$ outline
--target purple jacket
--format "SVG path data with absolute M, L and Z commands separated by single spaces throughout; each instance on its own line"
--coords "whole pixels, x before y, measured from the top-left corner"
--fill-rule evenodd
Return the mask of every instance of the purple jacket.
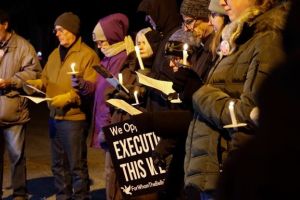
M 99 76 L 96 82 L 95 98 L 94 102 L 93 115 L 93 134 L 91 144 L 92 147 L 100 148 L 100 143 L 99 134 L 102 128 L 110 123 L 111 119 L 109 108 L 106 103 L 106 91 L 110 85 L 102 76 Z M 99 20 L 99 22 L 103 30 L 104 34 L 108 41 L 110 45 L 123 41 L 127 33 L 129 24 L 128 19 L 124 14 L 116 13 L 105 17 Z M 122 67 L 123 63 L 126 61 L 127 57 L 126 51 L 125 50 L 114 56 L 110 57 L 104 57 L 101 62 L 102 65 L 109 70 L 112 74 L 117 75 Z

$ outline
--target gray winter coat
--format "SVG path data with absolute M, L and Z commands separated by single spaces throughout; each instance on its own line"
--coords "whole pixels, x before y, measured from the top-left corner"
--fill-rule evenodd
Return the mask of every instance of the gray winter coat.
M 11 88 L 2 91 L 0 97 L 0 126 L 22 124 L 29 121 L 29 112 L 27 106 L 27 100 L 23 97 L 18 96 L 22 91 L 22 81 L 17 77 L 21 77 L 23 80 L 36 79 L 41 71 L 41 67 L 37 56 L 35 51 L 33 47 L 30 43 L 20 36 L 13 32 L 11 37 L 8 43 L 4 49 L 4 54 L 0 61 L 0 78 L 10 80 L 12 84 Z
M 255 125 L 250 118 L 250 112 L 257 104 L 257 93 L 262 83 L 266 78 L 274 67 L 276 62 L 283 58 L 283 53 L 281 43 L 281 31 L 283 27 L 286 12 L 277 7 L 257 17 L 253 20 L 244 24 L 242 33 L 237 40 L 237 50 L 229 56 L 222 58 L 210 71 L 206 84 L 196 91 L 193 96 L 193 105 L 195 112 L 194 117 L 190 125 L 186 146 L 185 171 L 185 186 L 191 185 L 203 191 L 214 189 L 219 173 L 219 165 L 217 152 L 217 148 L 219 137 L 231 136 L 231 142 L 238 146 L 253 137 Z M 223 125 L 231 124 L 231 120 L 228 107 L 230 101 L 235 101 L 235 110 L 237 121 L 249 124 L 246 127 L 235 132 L 223 129 Z

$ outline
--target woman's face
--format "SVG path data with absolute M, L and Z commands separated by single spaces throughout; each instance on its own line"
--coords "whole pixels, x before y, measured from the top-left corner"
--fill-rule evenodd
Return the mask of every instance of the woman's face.
M 212 25 L 215 32 L 219 31 L 222 27 L 224 23 L 224 16 L 220 15 L 216 13 L 211 13 L 210 17 L 209 18 L 211 25 Z
M 152 51 L 151 47 L 146 38 L 143 34 L 138 34 L 137 37 L 137 44 L 135 44 L 139 47 L 140 51 L 141 58 L 148 58 L 152 56 L 153 55 L 153 51 Z
M 108 49 L 106 48 L 110 47 L 110 43 L 109 45 L 108 41 L 104 40 L 103 41 L 101 40 L 97 40 L 99 41 L 95 41 L 98 48 L 99 49 L 100 49 L 103 54 L 103 50 Z
M 254 6 L 256 1 L 257 0 L 220 0 L 220 3 L 221 5 L 224 9 L 228 15 L 230 20 L 230 21 L 234 21 L 236 19 L 241 16 L 241 15 L 246 9 Z

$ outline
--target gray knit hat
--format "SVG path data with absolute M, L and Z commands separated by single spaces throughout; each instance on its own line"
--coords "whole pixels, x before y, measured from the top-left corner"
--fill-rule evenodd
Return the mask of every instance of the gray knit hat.
M 80 21 L 79 17 L 71 12 L 66 12 L 57 17 L 57 18 L 54 24 L 54 26 L 58 26 L 57 25 L 61 26 L 75 35 L 79 35 L 80 25 Z
M 192 17 L 197 19 L 202 18 L 206 19 L 207 18 L 208 18 L 209 13 L 210 13 L 208 9 L 209 4 L 209 0 L 183 0 L 182 5 L 181 3 L 180 13 L 186 16 Z
M 227 15 L 223 7 L 221 5 L 220 7 L 219 0 L 211 0 L 208 8 L 211 12 L 214 12 L 220 14 Z

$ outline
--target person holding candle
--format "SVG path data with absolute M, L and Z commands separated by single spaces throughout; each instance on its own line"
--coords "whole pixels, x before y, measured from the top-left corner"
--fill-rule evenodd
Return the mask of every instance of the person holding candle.
M 183 67 L 178 63 L 182 63 L 182 59 L 178 59 L 177 63 L 174 56 L 171 60 L 170 65 L 174 71 L 173 88 L 179 95 L 179 97 L 182 101 L 181 108 L 186 112 L 186 116 L 193 112 L 192 101 L 192 97 L 193 93 L 202 86 L 203 82 L 206 78 L 209 71 L 215 61 L 213 58 L 213 53 L 211 49 L 211 42 L 214 38 L 213 29 L 214 25 L 209 22 L 210 12 L 218 13 L 216 17 L 221 17 L 220 23 L 226 23 L 225 11 L 219 6 L 217 1 L 192 1 L 186 0 L 182 2 L 181 9 L 181 13 L 184 19 L 194 19 L 195 23 L 194 25 L 183 25 L 181 29 L 175 32 L 169 39 L 170 42 L 175 41 L 181 42 L 181 44 L 187 43 L 193 48 L 193 53 L 189 57 L 189 68 Z M 188 127 L 186 127 L 186 132 L 182 132 L 181 135 L 176 136 L 168 135 L 168 132 L 161 133 L 161 140 L 157 146 L 156 151 L 160 154 L 163 159 L 175 149 L 177 153 L 177 165 L 180 166 L 180 160 L 182 160 L 182 166 L 183 166 L 185 154 L 184 148 L 186 148 L 185 142 L 188 131 Z M 185 194 L 187 199 L 199 198 L 199 190 L 194 190 L 193 186 L 185 182 Z M 206 195 L 210 193 L 210 191 L 206 192 L 202 191 L 200 195 Z M 169 144 L 162 144 L 163 142 L 169 140 Z M 182 46 L 178 45 L 180 50 L 181 52 L 183 50 Z M 184 122 L 186 120 L 178 118 L 177 120 Z M 169 118 L 173 119 L 171 115 Z M 175 117 L 174 113 L 171 114 Z
M 220 141 L 226 142 L 230 148 L 225 150 L 229 152 L 244 145 L 248 141 L 255 136 L 256 123 L 250 118 L 250 114 L 253 108 L 257 107 L 257 92 L 261 86 L 261 83 L 267 78 L 275 63 L 279 62 L 283 56 L 281 41 L 281 32 L 284 24 L 286 12 L 281 6 L 277 6 L 277 2 L 272 0 L 265 0 L 261 1 L 251 0 L 247 1 L 231 0 L 220 0 L 220 3 L 228 15 L 231 22 L 222 30 L 222 40 L 218 49 L 219 59 L 211 70 L 203 86 L 198 89 L 194 94 L 192 98 L 193 102 L 194 116 L 189 129 L 186 145 L 185 174 L 186 185 L 190 185 L 197 191 L 214 191 L 221 167 L 224 160 L 223 154 L 219 154 L 217 146 L 222 145 Z M 234 129 L 224 129 L 223 126 L 232 123 L 229 106 L 230 102 L 234 102 L 234 109 L 231 108 L 235 115 L 237 123 L 247 123 L 247 126 Z
M 94 42 L 104 55 L 104 56 L 100 63 L 104 67 L 117 77 L 119 73 L 122 74 L 123 85 L 126 85 L 127 74 L 122 70 L 130 66 L 135 66 L 135 59 L 134 44 L 127 32 L 129 27 L 128 17 L 121 13 L 115 13 L 100 19 L 97 23 L 92 34 Z M 103 76 L 99 76 L 96 83 L 96 87 L 93 112 L 93 125 L 91 146 L 97 148 L 102 148 L 105 152 L 105 175 L 106 199 L 109 200 L 122 198 L 120 189 L 117 183 L 117 179 L 111 159 L 111 157 L 106 144 L 104 134 L 101 128 L 108 125 L 111 123 L 117 122 L 117 120 L 112 117 L 114 111 L 108 107 L 106 100 L 112 97 L 116 91 L 106 80 Z
M 65 12 L 57 17 L 54 24 L 54 33 L 59 41 L 59 46 L 52 51 L 43 70 L 41 79 L 26 81 L 30 84 L 46 92 L 47 96 L 52 99 L 48 103 L 50 113 L 49 126 L 49 130 L 51 142 L 52 162 L 51 168 L 54 178 L 54 184 L 56 191 L 56 199 L 90 199 L 89 188 L 90 185 L 87 164 L 87 146 L 86 142 L 89 125 L 89 106 L 92 101 L 97 74 L 91 66 L 98 65 L 99 61 L 98 55 L 89 47 L 83 42 L 80 36 L 80 20 L 78 16 L 71 12 Z M 72 67 L 76 71 L 72 72 Z

